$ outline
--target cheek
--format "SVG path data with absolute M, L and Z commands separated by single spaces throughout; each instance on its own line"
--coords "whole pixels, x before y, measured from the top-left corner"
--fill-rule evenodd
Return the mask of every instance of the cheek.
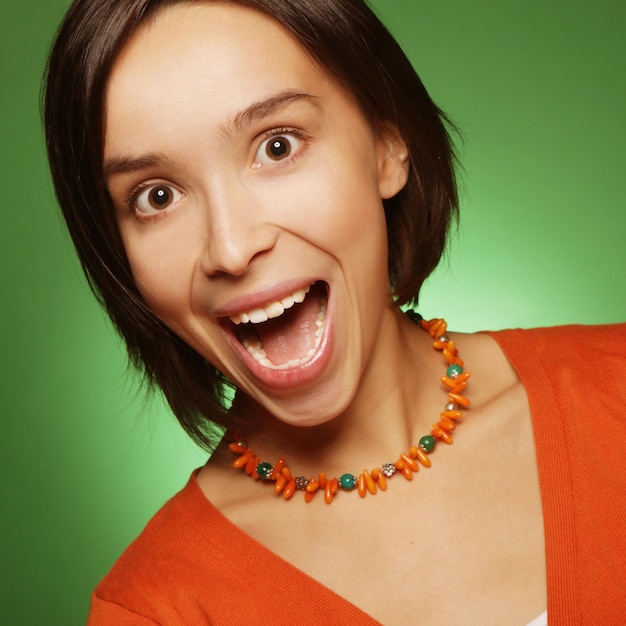
M 384 211 L 378 188 L 375 160 L 371 159 L 355 160 L 354 155 L 364 148 L 350 147 L 324 158 L 320 158 L 315 167 L 308 168 L 300 175 L 294 178 L 290 185 L 282 188 L 280 199 L 275 201 L 275 206 L 281 207 L 282 221 L 285 227 L 322 248 L 331 248 L 339 254 L 350 249 L 369 246 L 373 254 L 386 253 L 386 227 Z
M 181 238 L 166 233 L 164 228 L 163 236 L 141 236 L 145 233 L 138 234 L 122 235 L 132 273 L 136 283 L 143 297 L 154 313 L 174 330 L 176 325 L 175 320 L 180 319 L 185 310 L 185 304 L 189 307 L 188 301 L 195 263 L 191 254 L 192 246 L 179 246 L 175 243 Z

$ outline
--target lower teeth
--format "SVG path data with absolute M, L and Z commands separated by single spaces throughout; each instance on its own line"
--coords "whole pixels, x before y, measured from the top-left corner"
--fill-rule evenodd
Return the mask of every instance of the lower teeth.
M 320 308 L 315 323 L 316 327 L 314 345 L 303 358 L 289 360 L 287 363 L 277 364 L 273 363 L 268 359 L 259 337 L 253 334 L 249 335 L 242 342 L 248 353 L 261 365 L 266 368 L 276 370 L 284 370 L 303 365 L 310 360 L 317 350 L 321 342 L 324 326 L 326 314 L 326 298 L 322 298 Z

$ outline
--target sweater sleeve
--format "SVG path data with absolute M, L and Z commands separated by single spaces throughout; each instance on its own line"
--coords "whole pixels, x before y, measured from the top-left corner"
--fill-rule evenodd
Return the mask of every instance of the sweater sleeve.
M 110 626 L 114 624 L 117 626 L 155 626 L 157 622 L 140 615 L 121 606 L 115 603 L 104 600 L 93 594 L 91 600 L 91 606 L 87 626 Z

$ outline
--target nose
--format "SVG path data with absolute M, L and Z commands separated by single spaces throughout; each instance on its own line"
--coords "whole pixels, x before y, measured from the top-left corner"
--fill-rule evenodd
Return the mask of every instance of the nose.
M 213 192 L 207 200 L 207 237 L 202 259 L 202 270 L 207 275 L 225 274 L 236 276 L 244 275 L 256 258 L 271 250 L 275 245 L 278 233 L 277 228 L 268 221 L 260 201 L 241 186 L 233 185 L 219 193 Z

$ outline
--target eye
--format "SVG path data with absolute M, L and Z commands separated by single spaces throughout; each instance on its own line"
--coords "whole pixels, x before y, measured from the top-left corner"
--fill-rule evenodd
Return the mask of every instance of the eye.
M 262 142 L 255 156 L 253 167 L 260 167 L 284 161 L 299 154 L 303 147 L 304 141 L 303 137 L 299 136 L 298 132 L 294 130 L 286 131 L 282 129 L 278 131 L 272 131 L 272 135 Z
M 182 198 L 182 193 L 170 185 L 160 184 L 148 186 L 138 190 L 131 198 L 131 204 L 137 213 L 143 215 L 153 215 L 162 212 L 178 201 Z

